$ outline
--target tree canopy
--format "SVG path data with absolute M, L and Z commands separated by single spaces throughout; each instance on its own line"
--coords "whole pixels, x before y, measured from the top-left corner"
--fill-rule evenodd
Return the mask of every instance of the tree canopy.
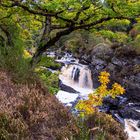
M 49 48 L 55 44 L 61 37 L 67 35 L 76 30 L 82 29 L 86 30 L 97 29 L 99 30 L 104 28 L 104 25 L 108 24 L 112 25 L 116 23 L 126 24 L 126 29 L 124 30 L 129 31 L 133 26 L 139 20 L 140 16 L 140 0 L 103 0 L 105 1 L 97 0 L 0 0 L 0 28 L 7 39 L 7 43 L 10 45 L 14 44 L 13 38 L 17 36 L 17 31 L 19 36 L 26 42 L 26 45 L 32 45 L 37 47 L 36 51 L 33 57 L 32 62 L 38 62 L 41 55 L 45 52 L 47 48 Z M 12 34 L 16 34 L 15 36 Z

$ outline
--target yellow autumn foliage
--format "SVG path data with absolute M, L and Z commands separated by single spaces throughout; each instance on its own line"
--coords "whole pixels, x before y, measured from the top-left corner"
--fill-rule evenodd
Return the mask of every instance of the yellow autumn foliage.
M 23 57 L 26 58 L 31 58 L 32 57 L 30 53 L 25 49 L 23 53 Z
M 109 78 L 110 74 L 108 72 L 104 71 L 105 72 L 101 72 L 98 78 L 99 78 L 99 82 L 103 85 L 106 85 L 110 82 Z
M 96 91 L 88 95 L 88 99 L 86 100 L 80 100 L 76 107 L 79 111 L 81 111 L 83 115 L 87 115 L 92 114 L 98 109 L 95 107 L 102 105 L 102 104 L 104 97 L 108 96 L 112 96 L 110 97 L 115 98 L 117 96 L 125 93 L 125 90 L 120 84 L 116 83 L 113 84 L 111 89 L 108 89 L 108 86 L 107 86 L 110 81 L 109 76 L 110 78 L 110 74 L 108 72 L 104 71 L 102 72 L 101 72 L 98 78 L 99 78 L 99 82 L 102 84 L 96 89 Z

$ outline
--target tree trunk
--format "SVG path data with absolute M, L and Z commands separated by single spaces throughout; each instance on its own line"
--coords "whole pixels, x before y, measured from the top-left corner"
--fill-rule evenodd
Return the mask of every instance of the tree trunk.
M 56 32 L 56 36 L 52 38 L 45 44 L 42 42 L 40 44 L 33 57 L 31 61 L 31 65 L 32 67 L 38 63 L 40 62 L 41 56 L 47 49 L 52 47 L 54 44 L 55 46 L 55 44 L 61 37 L 69 34 L 74 31 L 74 28 L 70 27 L 72 28 L 68 28 L 57 33 Z
M 13 46 L 13 44 L 12 40 L 11 35 L 8 31 L 4 26 L 0 26 L 0 28 L 5 34 L 7 38 L 7 45 L 9 46 Z

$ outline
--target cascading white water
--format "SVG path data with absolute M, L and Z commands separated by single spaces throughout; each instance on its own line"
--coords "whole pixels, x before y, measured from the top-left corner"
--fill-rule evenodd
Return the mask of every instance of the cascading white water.
M 136 121 L 129 119 L 125 119 L 125 132 L 127 132 L 128 136 L 128 140 L 140 140 L 140 128 L 137 127 L 138 121 Z
M 68 65 L 63 66 L 61 70 L 61 74 L 59 75 L 59 79 L 61 80 L 63 84 L 72 88 L 76 91 L 78 92 L 76 93 L 72 93 L 60 90 L 57 94 L 56 97 L 63 103 L 64 103 L 69 106 L 73 105 L 71 103 L 76 101 L 78 97 L 79 98 L 87 98 L 88 94 L 93 92 L 93 84 L 91 75 L 91 71 L 89 70 L 87 66 L 83 65 L 75 64 L 70 64 Z
M 66 104 L 67 105 L 71 105 L 71 102 L 75 102 L 77 99 L 78 98 L 87 98 L 88 94 L 92 92 L 93 92 L 93 84 L 91 74 L 91 72 L 86 65 L 79 64 L 79 60 L 75 59 L 71 54 L 66 53 L 66 55 L 60 59 L 55 61 L 65 64 L 64 65 L 61 70 L 61 72 L 59 76 L 59 78 L 63 84 L 72 88 L 76 91 L 78 92 L 76 93 L 72 93 L 60 90 L 57 94 L 56 96 L 61 102 Z
M 59 78 L 62 82 L 63 84 L 73 88 L 74 89 L 80 93 L 72 93 L 60 90 L 57 94 L 56 96 L 60 101 L 66 105 L 71 106 L 73 102 L 74 102 L 78 99 L 79 101 L 79 97 L 82 98 L 87 98 L 87 95 L 92 92 L 94 91 L 93 86 L 92 78 L 91 76 L 91 72 L 86 65 L 81 65 L 77 59 L 73 58 L 74 57 L 70 54 L 66 53 L 66 55 L 60 59 L 55 61 L 65 64 L 64 65 L 61 70 L 61 72 L 59 76 Z M 125 124 L 125 132 L 127 132 L 128 136 L 128 140 L 140 140 L 140 128 L 137 127 L 138 121 L 133 120 L 129 119 L 130 120 L 126 119 L 124 120 Z M 139 110 L 135 110 L 138 111 L 139 113 Z
M 71 86 L 72 86 L 72 87 L 76 85 L 78 88 L 82 88 L 91 89 L 92 91 L 93 87 L 93 84 L 91 76 L 91 72 L 86 66 L 82 65 L 67 65 L 63 67 L 61 71 L 60 80 L 63 80 L 61 81 L 65 83 L 64 84 Z

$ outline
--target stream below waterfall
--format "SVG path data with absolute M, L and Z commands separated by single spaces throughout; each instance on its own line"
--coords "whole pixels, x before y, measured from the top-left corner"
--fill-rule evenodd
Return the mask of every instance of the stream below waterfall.
M 65 55 L 59 59 L 56 59 L 56 62 L 60 63 L 63 65 L 59 76 L 60 82 L 60 89 L 56 96 L 60 102 L 61 102 L 66 106 L 71 106 L 72 110 L 80 99 L 87 99 L 89 93 L 93 93 L 95 89 L 93 87 L 92 75 L 90 70 L 87 65 L 80 64 L 78 59 L 76 59 L 71 55 L 73 54 L 65 53 Z M 140 140 L 140 129 L 138 126 L 138 121 L 137 121 L 130 119 L 123 119 L 120 117 L 116 115 L 116 117 L 124 122 L 125 130 L 128 134 L 128 140 Z M 50 53 L 49 56 L 54 56 L 54 53 Z M 140 111 L 140 110 L 138 110 L 136 111 Z M 115 117 L 115 114 L 114 115 Z

